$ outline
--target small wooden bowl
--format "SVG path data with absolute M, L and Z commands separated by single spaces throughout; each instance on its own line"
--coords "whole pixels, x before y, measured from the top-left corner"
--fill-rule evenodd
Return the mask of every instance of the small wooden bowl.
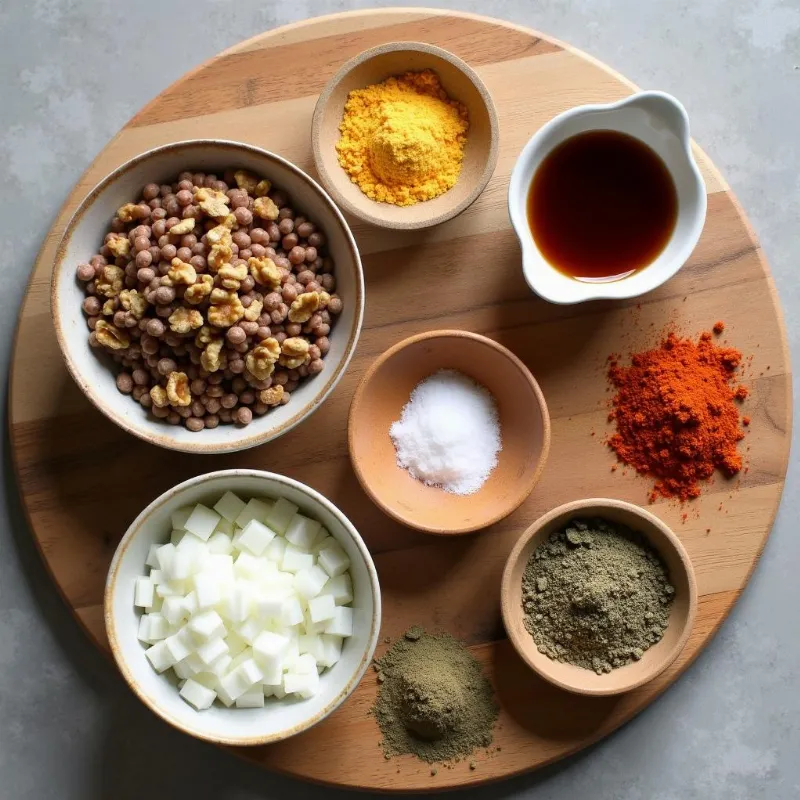
M 467 533 L 489 526 L 513 512 L 530 493 L 540 476 L 547 458 L 550 442 L 550 420 L 544 397 L 536 381 L 522 362 L 510 351 L 487 337 L 460 330 L 441 330 L 416 335 L 398 343 L 379 357 L 365 374 L 354 396 L 350 410 L 348 437 L 350 455 L 355 472 L 363 488 L 376 504 L 401 523 L 426 532 L 443 535 Z M 502 449 L 498 455 L 498 464 L 482 487 L 472 495 L 457 495 L 423 484 L 397 465 L 395 449 L 389 434 L 390 425 L 398 419 L 414 388 L 424 379 L 440 369 L 454 369 L 472 378 L 490 391 L 497 403 L 501 427 Z
M 464 62 L 444 49 L 423 43 L 395 42 L 369 49 L 344 64 L 323 89 L 316 105 L 312 123 L 312 149 L 320 181 L 342 209 L 364 221 L 384 228 L 410 230 L 433 226 L 457 216 L 476 200 L 492 176 L 498 157 L 498 123 L 495 108 L 487 89 L 476 73 Z M 348 93 L 409 71 L 421 71 L 427 69 L 435 71 L 449 97 L 463 103 L 469 111 L 469 126 L 462 170 L 456 183 L 450 190 L 434 199 L 402 207 L 375 201 L 367 197 L 351 180 L 339 164 L 335 147 L 340 137 L 339 127 Z
M 623 693 L 639 687 L 655 678 L 673 663 L 684 647 L 692 629 L 697 607 L 697 590 L 693 567 L 686 551 L 675 533 L 653 514 L 635 505 L 623 501 L 599 498 L 576 501 L 557 507 L 534 522 L 521 537 L 510 554 L 503 575 L 501 593 L 502 614 L 507 633 L 518 654 L 539 675 L 560 688 L 583 695 L 604 696 Z M 554 532 L 575 517 L 584 518 L 598 517 L 627 526 L 641 533 L 658 552 L 668 569 L 670 580 L 676 590 L 668 626 L 661 640 L 647 650 L 639 661 L 599 676 L 590 670 L 556 661 L 539 652 L 532 637 L 523 625 L 522 580 L 524 571 L 532 552 Z

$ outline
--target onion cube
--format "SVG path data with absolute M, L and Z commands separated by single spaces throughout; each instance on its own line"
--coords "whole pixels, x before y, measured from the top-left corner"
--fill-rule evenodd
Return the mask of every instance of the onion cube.
M 194 559 L 192 554 L 186 551 L 177 550 L 172 559 L 171 564 L 171 568 L 169 574 L 170 580 L 185 580 L 189 578 L 193 571 L 193 567 Z
M 211 673 L 218 678 L 224 676 L 228 672 L 233 659 L 232 658 L 229 653 L 225 653 L 216 659 L 209 667 Z
M 183 660 L 183 663 L 193 676 L 197 676 L 205 671 L 207 667 L 202 661 L 196 652 L 193 652 Z
M 222 534 L 232 538 L 235 530 L 235 525 L 232 521 L 221 518 L 216 527 L 212 536 L 216 534 Z
M 223 601 L 221 605 L 222 611 L 225 616 L 233 622 L 238 623 L 243 623 L 249 617 L 254 605 L 255 592 L 251 583 L 240 579 L 233 587 L 231 592 Z
M 261 568 L 262 562 L 255 556 L 247 552 L 241 552 L 237 557 L 234 566 L 234 574 L 241 578 L 242 577 L 251 578 L 258 574 Z
M 284 671 L 287 671 L 288 667 L 296 657 L 300 655 L 299 650 L 299 638 L 297 635 L 293 635 L 290 640 L 284 660 Z
M 246 507 L 246 503 L 235 494 L 228 490 L 212 508 L 223 518 L 231 522 L 235 521 L 238 516 Z
M 324 656 L 324 645 L 321 636 L 315 635 L 301 635 L 298 639 L 299 655 L 308 654 L 317 662 L 321 661 Z
M 252 659 L 249 659 L 220 679 L 219 684 L 226 694 L 233 702 L 251 688 L 256 682 L 260 681 L 263 674 Z
M 198 611 L 198 601 L 196 592 L 193 590 L 188 593 L 183 599 L 183 606 L 188 616 L 190 617 Z
M 270 542 L 276 535 L 273 531 L 257 519 L 252 519 L 244 527 L 238 542 L 238 546 L 250 552 L 255 556 L 261 556 L 264 552 Z
M 176 551 L 175 545 L 168 543 L 158 548 L 156 556 L 158 562 L 158 566 L 168 577 L 171 573 L 171 565 L 172 559 Z
M 265 552 L 268 559 L 278 564 L 282 563 L 284 554 L 288 543 L 282 536 L 276 536 L 269 544 Z
M 278 498 L 264 520 L 267 525 L 277 533 L 281 534 L 285 533 L 293 516 L 299 511 L 298 506 L 283 498 Z
M 342 637 L 327 634 L 323 634 L 320 638 L 322 645 L 322 656 L 317 658 L 317 662 L 324 667 L 330 668 L 340 659 L 341 655 L 343 641 Z
M 237 631 L 242 638 L 250 645 L 252 645 L 262 630 L 262 625 L 256 619 L 250 618 L 238 626 Z
M 316 670 L 314 672 L 304 673 L 297 673 L 289 672 L 284 675 L 284 680 L 283 687 L 286 693 L 295 693 L 306 699 L 312 697 L 319 690 L 319 676 Z
M 208 552 L 211 554 L 220 554 L 227 555 L 231 553 L 233 549 L 233 547 L 230 536 L 223 532 L 216 531 L 212 534 L 207 543 Z
M 168 581 L 163 571 L 157 568 L 152 568 L 150 572 L 149 578 L 156 586 L 163 582 Z
M 281 566 L 282 571 L 297 573 L 303 570 L 307 570 L 312 568 L 314 564 L 314 556 L 289 544 L 285 550 Z
M 278 589 L 267 588 L 257 595 L 255 603 L 255 610 L 259 617 L 263 620 L 273 619 L 277 620 L 281 619 L 286 593 Z
M 310 653 L 303 653 L 301 652 L 294 660 L 289 671 L 295 673 L 304 674 L 314 672 L 314 673 L 318 672 L 316 660 Z
M 234 519 L 235 525 L 243 529 L 251 520 L 257 520 L 264 523 L 272 509 L 271 505 L 259 499 L 252 498 Z
M 279 660 L 270 665 L 262 664 L 264 675 L 262 682 L 262 686 L 270 688 L 281 685 L 283 680 L 283 660 Z
M 316 635 L 324 633 L 328 623 L 328 620 L 317 622 L 313 622 L 310 618 L 309 614 L 307 612 L 304 616 L 303 629 L 305 635 Z
M 232 658 L 236 658 L 238 656 L 248 648 L 248 643 L 234 630 L 229 630 L 229 631 L 226 637 L 226 641 L 229 647 L 229 654 Z
M 328 533 L 326 529 L 322 528 L 321 531 L 321 537 L 319 534 L 310 547 L 310 552 L 317 554 L 324 548 L 329 545 L 334 544 L 336 540 Z
M 181 661 L 192 653 L 193 642 L 184 626 L 176 633 L 163 640 L 167 648 L 175 662 Z
M 260 708 L 264 706 L 264 700 L 265 700 L 262 688 L 260 686 L 256 686 L 250 689 L 235 700 L 235 704 L 237 708 Z
M 156 588 L 156 593 L 160 598 L 173 597 L 177 597 L 181 600 L 184 593 L 183 581 L 162 581 Z
M 186 522 L 189 518 L 195 506 L 185 506 L 172 513 L 171 518 L 171 524 L 173 529 L 180 530 L 185 530 Z
M 165 640 L 161 640 L 145 650 L 145 655 L 155 670 L 160 673 L 173 666 L 175 662 L 168 650 L 165 644 Z
M 331 577 L 335 577 L 345 572 L 350 567 L 350 561 L 347 555 L 340 545 L 336 544 L 332 544 L 319 551 L 318 558 L 318 563 L 326 572 Z
M 281 620 L 283 624 L 290 627 L 302 623 L 304 619 L 303 609 L 297 597 L 291 596 L 284 600 L 281 613 Z
M 333 618 L 336 607 L 334 598 L 329 593 L 312 598 L 309 602 L 309 614 L 312 622 L 317 623 L 329 620 Z
M 185 662 L 179 662 L 173 665 L 173 669 L 176 675 L 180 680 L 184 681 L 188 679 L 193 677 L 195 673 L 191 670 Z
M 134 596 L 134 605 L 143 608 L 148 608 L 152 606 L 154 598 L 154 583 L 148 578 L 140 576 L 136 578 Z
M 294 587 L 297 592 L 303 599 L 308 600 L 318 595 L 328 580 L 328 575 L 318 566 L 314 565 L 309 569 L 303 569 L 295 574 Z
M 186 615 L 186 611 L 183 604 L 183 598 L 178 595 L 165 597 L 161 613 L 170 625 L 175 625 L 183 619 Z
M 218 513 L 201 504 L 197 504 L 190 515 L 185 524 L 186 530 L 192 533 L 203 541 L 207 541 L 213 532 L 221 517 Z
M 207 610 L 192 617 L 187 624 L 189 630 L 192 634 L 195 640 L 201 643 L 206 642 L 212 639 L 225 636 L 227 631 L 222 619 L 218 613 L 214 610 Z
M 137 638 L 141 641 L 149 643 L 150 639 L 150 614 L 143 614 L 140 618 L 138 627 Z
M 326 627 L 325 632 L 332 635 L 346 637 L 352 636 L 353 630 L 353 609 L 348 607 L 337 606 L 333 617 L 328 623 Z
M 222 678 L 219 678 L 216 690 L 218 699 L 227 707 L 231 707 L 234 703 L 234 699 L 229 695 L 222 684 Z
M 326 595 L 331 595 L 337 605 L 346 605 L 353 601 L 352 584 L 349 574 L 344 573 L 329 580 L 325 586 L 321 594 Z
M 203 609 L 211 608 L 220 602 L 221 596 L 219 584 L 214 575 L 209 571 L 204 571 L 194 575 L 193 579 L 194 591 L 196 595 L 198 608 Z
M 203 710 L 209 708 L 216 697 L 216 692 L 189 678 L 180 690 L 180 695 L 191 705 L 198 710 Z
M 250 687 L 263 679 L 263 673 L 261 669 L 253 658 L 249 658 L 240 665 L 237 669 L 245 678 L 249 683 Z
M 281 663 L 283 657 L 288 647 L 290 640 L 288 637 L 275 633 L 267 631 L 262 631 L 256 638 L 253 643 L 253 650 L 254 658 L 263 666 L 273 666 L 277 663 Z
M 149 548 L 148 555 L 144 565 L 154 568 L 159 568 L 159 562 L 157 556 L 158 550 L 160 549 L 160 545 L 155 544 L 151 544 Z
M 177 547 L 178 545 L 183 539 L 186 533 L 186 530 L 172 530 L 170 536 L 170 543 Z
M 219 583 L 234 581 L 233 557 L 229 554 L 214 554 L 209 556 L 207 563 L 204 569 L 213 574 Z
M 227 654 L 229 649 L 227 644 L 223 638 L 217 637 L 206 642 L 197 648 L 197 656 L 207 668 L 221 656 Z
M 289 543 L 302 550 L 308 551 L 312 543 L 316 538 L 322 525 L 317 521 L 309 518 L 297 513 L 292 518 L 286 530 L 285 537 Z
M 272 695 L 278 699 L 283 699 L 287 694 L 285 690 L 282 685 L 272 687 Z
M 163 639 L 168 635 L 169 629 L 169 623 L 161 613 L 151 613 L 146 615 L 148 619 L 149 639 L 152 643 Z

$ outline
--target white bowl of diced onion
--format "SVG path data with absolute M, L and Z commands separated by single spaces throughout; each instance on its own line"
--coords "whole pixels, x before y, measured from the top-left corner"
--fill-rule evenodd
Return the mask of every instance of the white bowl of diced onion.
M 185 481 L 154 500 L 134 521 L 119 544 L 109 570 L 105 593 L 105 621 L 112 652 L 126 681 L 145 704 L 174 727 L 199 738 L 226 745 L 260 745 L 285 739 L 313 726 L 334 711 L 355 688 L 373 658 L 380 627 L 381 605 L 377 573 L 365 543 L 345 515 L 322 495 L 298 481 L 272 473 L 250 470 L 222 470 Z

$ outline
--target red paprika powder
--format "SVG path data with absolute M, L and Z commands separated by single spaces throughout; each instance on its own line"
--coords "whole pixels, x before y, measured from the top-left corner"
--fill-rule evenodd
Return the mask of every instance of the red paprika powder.
M 739 425 L 739 413 L 735 400 L 747 396 L 736 383 L 734 373 L 741 359 L 741 353 L 733 348 L 716 346 L 710 332 L 704 332 L 697 342 L 670 333 L 656 348 L 632 355 L 630 366 L 620 366 L 616 359 L 611 360 L 608 376 L 616 390 L 609 419 L 616 423 L 616 433 L 607 440 L 621 461 L 656 479 L 650 498 L 671 497 L 687 500 L 700 494 L 700 482 L 709 479 L 716 468 L 728 477 L 740 472 L 743 463 L 736 444 L 745 436 Z

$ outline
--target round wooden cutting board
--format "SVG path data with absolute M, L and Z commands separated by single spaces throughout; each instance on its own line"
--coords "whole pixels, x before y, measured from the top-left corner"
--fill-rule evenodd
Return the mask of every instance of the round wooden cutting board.
M 237 466 L 278 471 L 310 484 L 341 506 L 368 542 L 380 574 L 384 607 L 382 637 L 396 637 L 414 623 L 445 630 L 466 640 L 492 677 L 502 709 L 492 753 L 477 752 L 475 770 L 465 763 L 437 770 L 410 758 L 384 760 L 377 728 L 368 711 L 377 691 L 372 671 L 342 708 L 310 732 L 273 746 L 242 750 L 238 754 L 260 765 L 306 779 L 360 789 L 407 791 L 450 788 L 492 780 L 539 767 L 595 742 L 643 709 L 684 671 L 720 625 L 744 587 L 767 538 L 781 495 L 789 450 L 791 380 L 787 347 L 777 298 L 763 254 L 735 198 L 705 155 L 696 151 L 708 189 L 708 219 L 698 248 L 678 276 L 638 301 L 553 306 L 533 296 L 522 279 L 519 248 L 506 214 L 506 191 L 510 170 L 525 141 L 548 119 L 574 105 L 619 100 L 636 87 L 585 55 L 529 30 L 486 18 L 423 9 L 354 12 L 310 21 L 262 34 L 216 57 L 170 87 L 132 119 L 90 166 L 62 209 L 40 253 L 22 309 L 13 360 L 10 425 L 18 479 L 32 532 L 55 582 L 94 642 L 107 650 L 101 607 L 106 571 L 119 538 L 142 507 L 173 484 L 206 471 Z M 445 47 L 475 67 L 492 94 L 501 120 L 498 170 L 478 201 L 459 217 L 428 232 L 388 232 L 353 224 L 364 261 L 367 287 L 366 322 L 354 360 L 333 395 L 311 419 L 271 444 L 238 454 L 199 457 L 160 450 L 126 435 L 92 407 L 67 374 L 53 332 L 48 298 L 51 267 L 57 245 L 72 211 L 95 183 L 129 157 L 162 143 L 197 137 L 236 138 L 277 152 L 313 174 L 310 129 L 316 95 L 341 64 L 363 50 L 393 40 L 418 40 Z M 752 392 L 744 407 L 753 420 L 743 444 L 749 468 L 737 482 L 717 481 L 688 509 L 662 501 L 650 508 L 678 532 L 695 565 L 700 596 L 699 612 L 689 643 L 676 663 L 652 683 L 620 698 L 588 698 L 557 691 L 528 670 L 506 642 L 499 609 L 500 570 L 516 539 L 533 520 L 556 505 L 579 498 L 605 496 L 646 504 L 648 483 L 629 472 L 611 469 L 612 457 L 601 441 L 607 428 L 606 355 L 647 346 L 667 323 L 693 335 L 721 319 L 728 325 L 722 338 L 754 357 L 746 376 Z M 542 480 L 522 507 L 507 519 L 476 535 L 442 539 L 406 529 L 380 512 L 359 487 L 349 463 L 346 441 L 347 410 L 358 380 L 376 356 L 404 337 L 435 328 L 461 328 L 490 335 L 519 355 L 540 382 L 552 415 L 552 447 Z

